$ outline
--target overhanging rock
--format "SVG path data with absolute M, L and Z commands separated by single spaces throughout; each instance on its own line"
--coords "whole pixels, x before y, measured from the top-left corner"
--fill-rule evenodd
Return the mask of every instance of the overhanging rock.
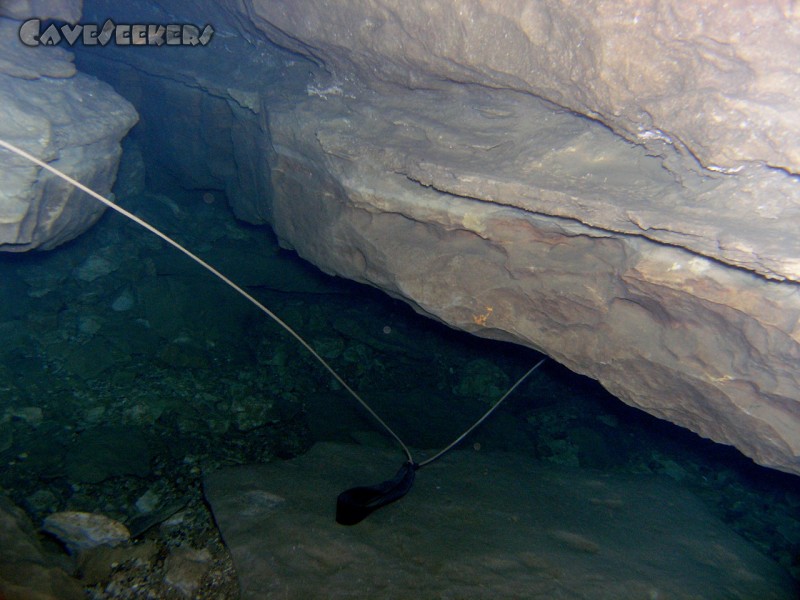
M 414 94 L 374 103 L 318 99 L 272 111 L 271 131 L 275 142 L 272 220 L 278 234 L 308 259 L 329 272 L 374 285 L 412 304 L 419 312 L 478 335 L 518 342 L 544 351 L 572 369 L 595 378 L 625 402 L 723 443 L 733 444 L 760 463 L 793 472 L 800 471 L 800 422 L 796 400 L 800 302 L 795 284 L 772 281 L 672 245 L 481 198 L 495 193 L 492 182 L 471 170 L 479 155 L 486 158 L 482 168 L 499 177 L 506 162 L 491 162 L 492 147 L 503 140 L 477 136 L 474 130 L 448 128 L 432 119 L 438 112 L 474 112 L 476 121 L 498 119 L 493 113 L 481 118 L 479 100 L 470 95 L 454 98 Z M 535 131 L 548 121 L 525 118 L 506 117 L 498 137 L 513 138 L 512 131 L 548 140 L 542 156 L 531 155 L 511 141 L 515 162 L 549 163 L 542 185 L 518 172 L 516 182 L 505 181 L 532 198 L 558 205 L 558 198 L 586 205 L 586 221 L 592 217 L 590 201 L 553 175 L 602 160 L 586 174 L 609 207 L 655 189 L 653 199 L 671 186 L 658 171 L 648 180 L 645 169 L 632 170 L 631 165 L 650 161 L 638 146 L 621 146 L 614 136 L 581 122 L 540 135 Z M 413 152 L 433 138 L 465 154 L 461 161 L 444 151 L 451 182 L 472 185 L 471 198 L 440 191 L 409 176 L 403 165 L 419 166 Z M 386 135 L 386 129 L 403 129 L 407 134 Z M 444 176 L 445 167 L 433 165 Z
M 772 33 L 740 25 L 752 16 L 745 5 L 721 12 L 676 1 L 658 12 L 612 2 L 593 8 L 552 1 L 528 8 L 470 2 L 426 4 L 426 10 L 388 1 L 336 5 L 313 2 L 249 2 L 252 22 L 274 40 L 323 63 L 332 76 L 308 83 L 306 99 L 269 107 L 273 141 L 271 219 L 282 240 L 327 271 L 375 285 L 415 306 L 418 311 L 479 335 L 516 341 L 541 350 L 577 371 L 595 378 L 624 401 L 723 443 L 733 444 L 761 464 L 800 474 L 800 406 L 798 402 L 800 239 L 796 232 L 800 193 L 794 114 L 798 114 L 798 18 L 773 5 L 758 13 Z
M 220 29 L 220 52 L 177 63 L 162 58 L 136 67 L 160 76 L 167 91 L 179 81 L 187 94 L 205 94 L 232 107 L 223 119 L 200 101 L 203 132 L 228 132 L 234 159 L 213 144 L 196 152 L 214 171 L 240 217 L 271 221 L 284 242 L 327 271 L 368 283 L 408 302 L 420 312 L 478 335 L 511 340 L 542 350 L 574 370 L 594 377 L 625 402 L 739 449 L 762 464 L 800 474 L 800 387 L 796 370 L 800 353 L 800 240 L 796 225 L 800 216 L 800 67 L 800 16 L 786 3 L 701 3 L 673 0 L 655 6 L 628 2 L 579 3 L 568 0 L 520 2 L 364 0 L 360 1 L 220 0 L 208 16 Z M 267 39 L 310 58 L 310 63 L 266 52 Z M 192 4 L 169 0 L 176 16 L 195 10 Z M 158 149 L 180 150 L 185 139 L 179 136 Z M 271 141 L 269 175 L 263 157 Z

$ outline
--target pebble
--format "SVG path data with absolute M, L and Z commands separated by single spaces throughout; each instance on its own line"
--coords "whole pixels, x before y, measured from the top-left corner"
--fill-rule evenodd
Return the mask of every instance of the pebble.
M 26 406 L 22 407 L 13 407 L 6 409 L 5 413 L 0 421 L 6 421 L 13 418 L 23 421 L 35 428 L 41 424 L 43 420 L 43 412 L 40 407 L 30 406 Z
M 75 511 L 64 511 L 51 514 L 44 519 L 42 529 L 59 539 L 67 548 L 73 554 L 103 545 L 114 546 L 130 541 L 130 534 L 126 526 L 115 520 L 100 514 Z
M 129 289 L 125 289 L 113 302 L 111 306 L 112 310 L 116 312 L 123 312 L 131 310 L 134 307 L 135 301 L 133 294 Z
M 160 502 L 160 496 L 152 489 L 148 489 L 145 493 L 136 500 L 135 505 L 139 513 L 151 513 L 157 508 Z
M 75 269 L 75 275 L 80 281 L 90 282 L 100 277 L 107 275 L 118 268 L 107 259 L 96 255 L 89 257 L 80 265 Z
M 166 575 L 165 582 L 185 595 L 190 596 L 200 587 L 203 578 L 210 569 L 212 562 L 212 556 L 207 549 L 198 550 L 190 547 L 182 546 L 171 551 L 165 562 Z

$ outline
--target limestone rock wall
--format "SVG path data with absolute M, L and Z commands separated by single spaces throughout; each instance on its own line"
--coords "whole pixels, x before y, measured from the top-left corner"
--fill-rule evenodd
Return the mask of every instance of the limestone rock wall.
M 333 86 L 354 82 L 379 90 L 388 83 L 409 88 L 447 88 L 455 83 L 521 91 L 553 102 L 556 106 L 598 120 L 628 140 L 663 158 L 663 165 L 690 193 L 677 206 L 671 197 L 659 207 L 616 198 L 613 222 L 608 214 L 599 221 L 561 202 L 536 205 L 536 211 L 576 218 L 594 226 L 647 236 L 779 279 L 800 280 L 800 238 L 790 224 L 799 216 L 796 173 L 800 172 L 799 112 L 800 82 L 796 56 L 800 56 L 800 14 L 789 2 L 694 2 L 678 0 L 657 4 L 625 1 L 589 3 L 565 0 L 493 2 L 477 0 L 425 3 L 373 0 L 354 2 L 248 0 L 248 16 L 271 38 L 321 62 L 334 75 Z M 422 173 L 421 183 L 437 185 L 432 174 Z M 713 176 L 721 173 L 738 173 L 736 180 Z M 446 189 L 459 194 L 470 193 L 463 186 Z M 716 180 L 717 193 L 708 191 L 709 180 Z
M 250 0 L 254 17 L 272 36 L 299 51 L 315 55 L 337 73 L 355 72 L 362 80 L 378 79 L 416 87 L 438 81 L 461 81 L 531 92 L 584 115 L 595 117 L 632 139 L 669 138 L 685 146 L 703 165 L 729 171 L 754 160 L 795 173 L 800 172 L 800 129 L 796 96 L 800 83 L 796 60 L 800 45 L 800 10 L 793 2 L 705 1 L 673 0 L 662 2 L 547 0 L 542 2 L 469 0 L 427 3 L 368 0 L 354 2 L 311 0 L 305 2 Z
M 137 120 L 135 109 L 106 84 L 75 70 L 71 54 L 59 47 L 25 47 L 16 36 L 20 21 L 0 18 L 0 137 L 32 153 L 103 194 L 108 194 L 114 181 L 121 153 L 120 141 Z M 79 235 L 100 218 L 104 208 L 101 204 L 21 158 L 3 150 L 0 156 L 0 251 L 22 251 L 37 248 L 52 248 Z M 66 3 L 63 12 L 48 13 L 54 16 L 69 15 Z
M 172 0 L 154 5 L 148 0 L 133 0 L 123 3 L 113 0 L 94 0 L 84 5 L 85 20 L 97 23 L 109 18 L 119 23 L 160 22 L 211 23 L 216 33 L 207 47 L 144 47 L 133 49 L 111 45 L 104 47 L 75 47 L 78 68 L 109 82 L 136 106 L 140 116 L 134 137 L 141 146 L 151 186 L 164 189 L 176 183 L 186 189 L 218 190 L 224 192 L 238 218 L 255 223 L 266 223 L 265 205 L 270 193 L 270 171 L 267 156 L 270 145 L 266 101 L 271 94 L 295 94 L 285 75 L 288 52 L 279 49 L 259 34 L 240 15 L 222 10 L 216 3 L 208 3 L 200 13 L 197 3 Z M 170 181 L 162 181 L 164 173 Z
M 512 340 L 544 351 L 572 369 L 595 378 L 624 401 L 723 443 L 733 444 L 760 463 L 800 474 L 800 381 L 795 369 L 800 357 L 800 260 L 797 113 L 800 16 L 787 4 L 713 3 L 586 3 L 394 2 L 287 2 L 247 1 L 249 19 L 271 39 L 314 59 L 325 68 L 307 85 L 306 98 L 270 106 L 270 131 L 273 138 L 271 219 L 282 240 L 324 270 L 372 284 L 408 302 L 421 312 L 479 335 Z
M 162 95 L 194 110 L 203 127 L 163 146 L 163 155 L 187 181 L 203 164 L 203 184 L 224 187 L 239 217 L 270 221 L 283 242 L 326 271 L 374 285 L 414 306 L 419 312 L 478 335 L 510 340 L 537 348 L 576 371 L 594 377 L 625 402 L 745 452 L 762 464 L 800 474 L 800 382 L 796 367 L 800 356 L 800 275 L 798 113 L 800 105 L 800 16 L 789 2 L 623 2 L 434 0 L 425 3 L 390 0 L 221 0 L 209 6 L 209 17 L 219 29 L 216 50 L 163 56 L 143 52 L 117 58 L 165 80 Z M 173 18 L 195 14 L 195 3 L 167 0 L 159 4 Z M 271 41 L 297 54 L 273 54 Z M 122 5 L 97 1 L 100 13 Z M 235 157 L 215 161 L 231 144 Z
M 540 349 L 572 369 L 595 378 L 624 401 L 717 441 L 734 445 L 760 463 L 795 472 L 800 445 L 800 416 L 796 398 L 800 382 L 794 367 L 800 358 L 800 298 L 793 284 L 770 281 L 678 247 L 660 244 L 638 236 L 616 234 L 572 220 L 546 216 L 493 202 L 458 196 L 420 185 L 400 172 L 392 172 L 377 147 L 399 153 L 377 122 L 378 107 L 330 98 L 273 110 L 271 128 L 275 140 L 273 225 L 284 240 L 324 270 L 376 286 L 410 303 L 420 312 L 479 335 L 513 341 Z M 608 155 L 605 168 L 620 171 L 619 194 L 628 193 L 643 183 L 634 176 L 625 184 L 626 169 L 645 155 Z M 476 109 L 479 98 L 462 98 L 458 107 L 435 94 L 423 108 L 427 117 L 439 111 L 465 113 Z M 418 93 L 411 99 L 393 98 L 407 112 L 393 111 L 387 127 L 423 112 Z M 482 151 L 468 134 L 449 132 L 440 143 Z M 591 158 L 587 150 L 575 149 L 560 167 Z M 526 131 L 527 119 L 513 122 L 513 129 Z M 474 190 L 481 190 L 486 181 L 475 178 Z M 427 136 L 444 132 L 428 127 Z

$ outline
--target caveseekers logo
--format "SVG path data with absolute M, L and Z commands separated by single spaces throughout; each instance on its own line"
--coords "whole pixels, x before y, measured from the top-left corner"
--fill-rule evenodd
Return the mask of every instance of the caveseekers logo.
M 124 46 L 188 46 L 207 45 L 211 40 L 215 30 L 207 24 L 202 30 L 197 26 L 189 24 L 115 24 L 110 18 L 101 26 L 94 24 L 66 24 L 60 25 L 50 24 L 42 31 L 41 19 L 30 19 L 22 24 L 19 30 L 19 38 L 26 46 L 55 46 L 64 42 L 71 46 L 79 42 L 86 46 L 104 46 L 113 41 L 115 45 Z

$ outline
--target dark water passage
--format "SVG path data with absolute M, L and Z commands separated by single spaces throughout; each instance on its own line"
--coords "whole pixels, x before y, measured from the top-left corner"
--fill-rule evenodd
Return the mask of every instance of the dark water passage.
M 54 252 L 0 256 L 0 488 L 38 522 L 50 512 L 68 509 L 103 513 L 125 522 L 137 535 L 201 498 L 200 476 L 226 465 L 267 462 L 304 454 L 315 441 L 379 441 L 383 434 L 302 348 L 259 312 L 184 257 L 115 214 L 107 214 L 91 232 Z M 247 288 L 302 334 L 413 448 L 439 449 L 472 423 L 539 355 L 526 349 L 475 338 L 416 315 L 405 305 L 369 288 L 324 275 L 278 245 L 270 229 L 238 223 L 227 208 L 223 194 L 215 190 L 184 191 L 176 187 L 132 194 L 116 189 L 121 204 L 160 227 Z M 679 481 L 734 530 L 797 577 L 800 573 L 800 491 L 797 478 L 756 466 L 736 452 L 624 406 L 595 383 L 549 362 L 518 390 L 498 414 L 464 443 L 474 452 L 505 450 L 551 463 L 626 474 L 658 474 Z

